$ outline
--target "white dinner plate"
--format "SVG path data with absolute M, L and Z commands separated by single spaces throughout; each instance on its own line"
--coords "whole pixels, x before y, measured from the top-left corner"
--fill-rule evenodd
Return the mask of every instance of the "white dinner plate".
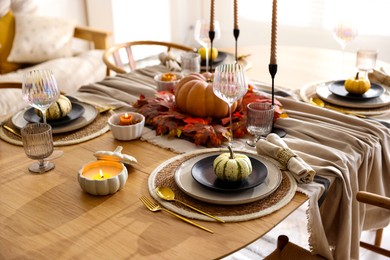
M 205 202 L 224 205 L 238 205 L 253 202 L 261 199 L 269 195 L 279 187 L 282 179 L 282 174 L 279 168 L 269 160 L 255 153 L 247 153 L 247 154 L 257 158 L 259 160 L 268 168 L 268 175 L 262 184 L 253 188 L 240 192 L 217 192 L 202 186 L 193 179 L 191 172 L 192 166 L 198 161 L 211 155 L 220 154 L 222 151 L 217 151 L 212 153 L 204 153 L 187 160 L 178 167 L 175 173 L 175 179 L 176 183 L 181 190 L 188 195 L 194 198 Z M 246 153 L 241 151 L 239 153 Z
M 85 103 L 77 103 L 81 105 L 82 105 L 84 109 L 84 113 L 78 118 L 76 120 L 72 121 L 67 124 L 52 126 L 52 133 L 55 134 L 65 133 L 79 129 L 89 124 L 96 118 L 98 114 L 98 110 L 93 106 Z M 22 128 L 29 123 L 29 122 L 24 119 L 25 108 L 15 114 L 11 119 L 14 126 L 20 129 Z

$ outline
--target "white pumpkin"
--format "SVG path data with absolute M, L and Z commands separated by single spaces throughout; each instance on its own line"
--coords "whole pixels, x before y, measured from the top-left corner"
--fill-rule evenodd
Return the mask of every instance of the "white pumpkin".
M 213 165 L 214 171 L 218 178 L 225 181 L 233 182 L 242 181 L 249 177 L 252 172 L 252 165 L 249 157 L 243 154 L 234 154 L 230 146 L 229 147 L 229 153 L 222 153 L 214 160 Z
M 46 112 L 46 116 L 47 120 L 56 120 L 64 117 L 70 113 L 72 109 L 72 105 L 70 100 L 65 96 L 64 95 L 60 95 L 59 99 L 55 102 L 48 108 Z M 42 117 L 42 112 L 36 109 L 36 113 L 41 117 Z

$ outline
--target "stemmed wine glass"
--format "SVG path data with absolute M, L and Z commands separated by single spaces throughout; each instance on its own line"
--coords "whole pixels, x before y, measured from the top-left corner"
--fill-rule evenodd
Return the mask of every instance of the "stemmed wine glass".
M 238 100 L 245 95 L 248 89 L 246 81 L 243 67 L 239 64 L 223 64 L 216 67 L 215 69 L 213 85 L 213 90 L 214 94 L 223 100 L 227 103 L 229 108 L 230 124 L 230 137 L 229 144 L 231 147 L 233 140 L 232 114 L 232 105 Z
M 22 85 L 22 89 L 23 99 L 31 106 L 41 111 L 42 113 L 43 123 L 46 123 L 46 111 L 60 96 L 60 92 L 53 74 L 51 70 L 33 70 L 25 73 L 23 77 Z
M 257 142 L 261 137 L 269 134 L 272 130 L 274 115 L 274 108 L 271 103 L 259 102 L 252 102 L 247 105 L 247 128 L 248 132 L 254 136 L 254 137 L 246 142 L 250 146 L 255 147 Z
M 209 36 L 210 24 L 210 22 L 206 20 L 197 20 L 195 25 L 194 36 L 195 40 L 203 47 L 205 48 L 206 60 L 206 72 L 210 71 L 209 70 L 209 47 L 211 43 Z M 220 37 L 220 26 L 218 21 L 214 21 L 214 27 L 215 35 L 214 39 L 219 39 Z
M 339 20 L 334 26 L 333 31 L 333 35 L 336 41 L 341 45 L 342 53 L 342 73 L 344 73 L 344 60 L 346 45 L 351 41 L 355 39 L 358 34 L 358 31 L 356 26 L 355 25 L 352 21 L 344 20 Z
M 28 167 L 31 172 L 40 173 L 46 172 L 54 168 L 54 164 L 49 161 L 45 161 L 44 159 L 50 156 L 53 152 L 53 141 L 51 127 L 49 124 L 43 123 L 35 123 L 27 125 L 21 129 L 21 133 L 23 145 L 26 154 L 28 158 L 39 160 Z

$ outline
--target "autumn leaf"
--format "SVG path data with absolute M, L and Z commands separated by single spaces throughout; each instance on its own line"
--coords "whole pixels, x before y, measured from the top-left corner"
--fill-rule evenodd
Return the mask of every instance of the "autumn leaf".
M 199 124 L 206 125 L 210 124 L 211 120 L 208 118 L 200 118 L 186 117 L 188 118 L 184 118 L 183 121 L 188 124 L 197 124 L 195 123 Z
M 184 138 L 192 140 L 195 144 L 210 147 L 220 146 L 224 141 L 230 139 L 230 116 L 220 119 L 192 117 L 180 111 L 175 105 L 175 98 L 173 93 L 167 92 L 159 92 L 153 97 L 147 97 L 141 96 L 134 105 L 138 112 L 145 116 L 145 124 L 151 126 L 155 129 L 157 135 L 166 135 L 170 138 Z M 248 92 L 244 96 L 236 111 L 232 114 L 233 126 L 233 132 L 234 138 L 241 138 L 247 134 L 246 123 L 246 105 L 252 102 L 272 102 L 268 94 L 253 91 L 253 86 L 248 84 Z M 284 111 L 281 103 L 276 99 L 274 101 L 275 109 L 274 121 L 281 117 L 289 117 Z

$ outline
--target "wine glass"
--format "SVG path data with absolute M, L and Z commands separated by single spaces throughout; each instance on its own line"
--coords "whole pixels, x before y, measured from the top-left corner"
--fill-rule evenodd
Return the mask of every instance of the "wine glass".
M 51 70 L 33 70 L 25 73 L 23 77 L 22 88 L 23 99 L 31 106 L 41 111 L 43 120 L 43 123 L 46 123 L 46 111 L 60 96 L 60 92 L 53 74 Z
M 213 91 L 215 95 L 223 100 L 227 103 L 229 108 L 230 124 L 230 137 L 229 144 L 231 147 L 233 140 L 232 114 L 232 105 L 238 100 L 245 95 L 248 89 L 246 81 L 243 67 L 239 64 L 223 64 L 216 67 L 214 75 L 213 87 Z
M 257 142 L 261 137 L 269 134 L 272 130 L 274 114 L 274 108 L 272 104 L 263 102 L 252 102 L 247 105 L 247 128 L 248 132 L 254 136 L 252 139 L 246 141 L 249 146 L 255 147 Z
M 54 164 L 49 161 L 45 161 L 44 159 L 50 156 L 53 152 L 53 142 L 51 126 L 45 123 L 32 123 L 34 124 L 29 124 L 22 128 L 21 131 L 22 140 L 24 149 L 27 156 L 32 159 L 38 160 L 39 161 L 30 165 L 29 168 L 30 172 L 41 173 L 46 172 L 54 168 Z
M 209 21 L 202 19 L 204 20 L 197 20 L 195 25 L 194 36 L 195 40 L 203 47 L 205 48 L 206 64 L 206 72 L 210 71 L 209 70 L 209 47 L 211 43 L 209 36 L 210 25 Z M 220 37 L 220 26 L 218 21 L 214 21 L 214 27 L 215 35 L 214 39 L 219 39 Z
M 353 22 L 345 20 L 339 20 L 335 25 L 333 29 L 333 36 L 338 43 L 340 44 L 342 51 L 342 73 L 344 73 L 344 61 L 345 51 L 347 44 L 351 41 L 355 39 L 358 34 L 358 32 L 357 28 Z

